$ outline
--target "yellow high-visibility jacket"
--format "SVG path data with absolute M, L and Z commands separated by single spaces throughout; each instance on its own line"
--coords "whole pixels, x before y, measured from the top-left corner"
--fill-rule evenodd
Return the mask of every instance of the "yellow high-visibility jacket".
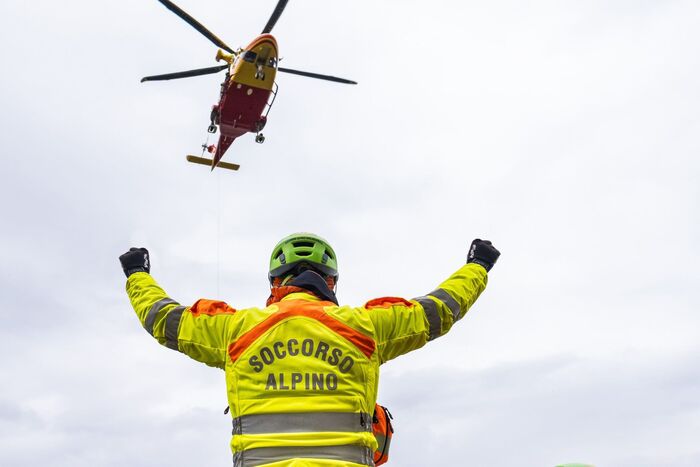
M 464 316 L 486 286 L 487 272 L 482 266 L 472 263 L 463 266 L 431 293 L 411 300 L 393 297 L 373 299 L 361 307 L 339 306 L 296 287 L 281 287 L 276 290 L 277 301 L 264 308 L 234 309 L 222 301 L 199 300 L 188 308 L 171 299 L 149 274 L 139 271 L 128 278 L 126 288 L 132 304 L 144 328 L 162 344 L 208 365 L 224 369 L 233 424 L 232 448 L 235 467 L 345 466 L 350 467 L 373 466 L 372 455 L 377 446 L 371 426 L 377 391 L 379 365 L 421 347 L 427 342 L 447 333 L 455 322 Z

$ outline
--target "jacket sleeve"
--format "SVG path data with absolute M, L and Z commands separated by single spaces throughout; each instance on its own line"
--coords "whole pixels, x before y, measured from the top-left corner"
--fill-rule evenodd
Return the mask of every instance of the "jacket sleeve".
M 375 329 L 379 356 L 382 363 L 421 347 L 426 343 L 447 333 L 455 323 L 464 316 L 485 288 L 487 281 L 487 272 L 482 266 L 471 263 L 463 266 L 427 295 L 408 300 L 390 297 L 370 301 L 365 306 L 369 313 Z
M 235 328 L 234 322 L 235 310 L 223 302 L 207 300 L 200 300 L 190 307 L 181 305 L 168 296 L 165 292 L 149 274 L 142 272 L 131 274 L 127 281 L 126 290 L 132 305 L 142 325 L 160 344 L 181 352 L 196 360 L 215 367 L 223 368 L 226 360 L 227 348 Z

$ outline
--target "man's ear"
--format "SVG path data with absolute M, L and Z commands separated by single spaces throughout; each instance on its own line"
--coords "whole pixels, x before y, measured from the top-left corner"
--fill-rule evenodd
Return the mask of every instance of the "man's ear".
M 325 280 L 327 285 L 331 291 L 335 292 L 336 282 L 336 281 L 333 277 L 329 276 L 326 276 Z

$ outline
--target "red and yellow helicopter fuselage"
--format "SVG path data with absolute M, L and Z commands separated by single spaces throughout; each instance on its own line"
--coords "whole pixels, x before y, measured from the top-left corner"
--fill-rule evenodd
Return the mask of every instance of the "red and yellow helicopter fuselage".
M 220 136 L 214 157 L 213 166 L 217 164 L 227 149 L 236 138 L 248 132 L 260 133 L 266 122 L 266 112 L 274 86 L 278 60 L 278 47 L 275 38 L 270 34 L 262 34 L 256 38 L 244 49 L 234 56 L 219 50 L 216 60 L 224 60 L 230 63 L 230 68 L 225 81 L 222 85 L 220 101 L 214 108 L 212 122 L 219 126 Z
M 221 86 L 219 102 L 213 107 L 210 118 L 210 124 L 207 130 L 211 135 L 220 130 L 218 145 L 203 144 L 202 157 L 205 151 L 215 154 L 212 159 L 190 155 L 186 159 L 193 163 L 209 165 L 238 171 L 239 165 L 220 161 L 224 154 L 236 138 L 248 132 L 256 132 L 256 142 L 262 143 L 265 139 L 261 131 L 266 123 L 268 113 L 276 95 L 275 79 L 277 71 L 317 79 L 348 84 L 358 84 L 348 79 L 278 66 L 278 48 L 276 40 L 270 33 L 282 14 L 289 0 L 277 0 L 276 6 L 259 36 L 254 39 L 245 49 L 234 50 L 190 15 L 170 0 L 158 0 L 161 4 L 195 29 L 220 49 L 216 55 L 217 61 L 223 60 L 227 63 L 222 65 L 142 77 L 141 81 L 161 81 L 207 75 L 226 71 L 226 77 Z

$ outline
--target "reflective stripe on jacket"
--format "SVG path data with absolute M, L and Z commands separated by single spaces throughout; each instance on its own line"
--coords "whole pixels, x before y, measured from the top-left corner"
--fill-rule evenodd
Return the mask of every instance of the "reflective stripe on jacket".
M 372 432 L 372 413 L 376 401 L 379 367 L 382 363 L 421 347 L 427 342 L 447 333 L 455 322 L 463 317 L 486 286 L 487 274 L 483 267 L 473 263 L 463 266 L 431 293 L 411 300 L 389 297 L 372 300 L 361 307 L 339 306 L 308 293 L 292 290 L 278 301 L 263 309 L 253 308 L 237 310 L 220 301 L 200 300 L 190 307 L 183 306 L 170 298 L 148 273 L 134 273 L 127 279 L 127 290 L 132 304 L 144 328 L 163 345 L 186 354 L 196 360 L 225 370 L 229 403 L 233 420 L 232 448 L 235 466 L 247 467 L 272 464 L 281 467 L 300 465 L 298 459 L 314 459 L 313 465 L 352 466 L 373 465 L 372 457 L 377 444 Z

